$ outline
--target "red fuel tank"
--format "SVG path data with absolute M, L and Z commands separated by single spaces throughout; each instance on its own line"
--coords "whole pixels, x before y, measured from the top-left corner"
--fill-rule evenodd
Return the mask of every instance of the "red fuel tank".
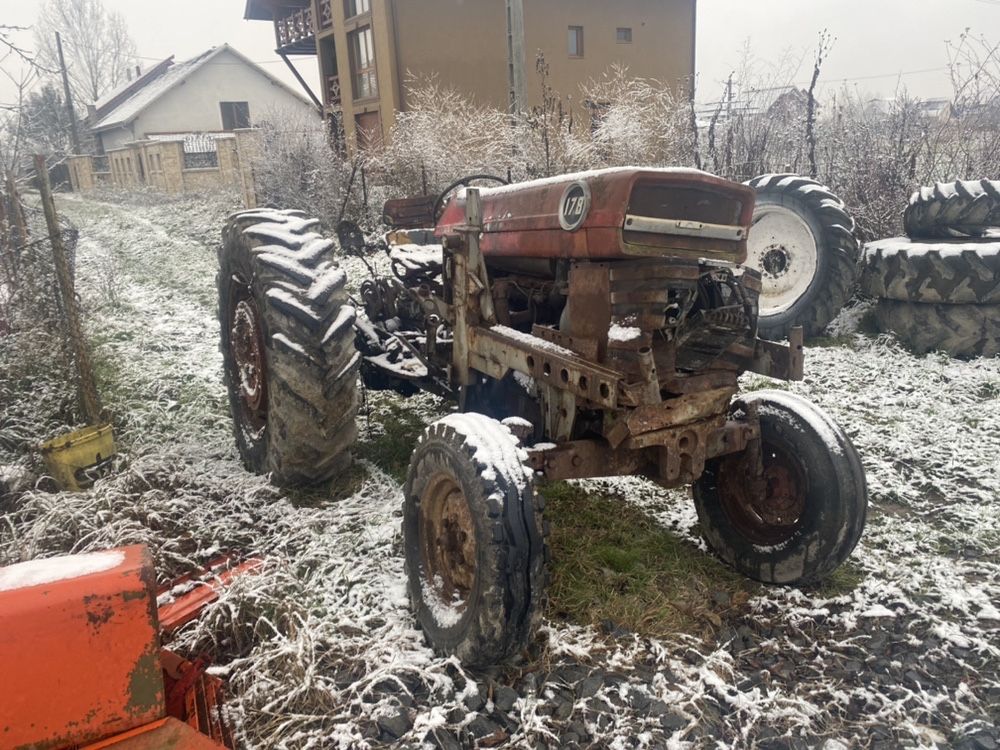
M 616 168 L 570 174 L 494 188 L 480 188 L 484 229 L 480 247 L 485 256 L 607 260 L 640 257 L 706 258 L 741 263 L 746 260 L 746 242 L 751 223 L 755 194 L 751 188 L 694 169 L 646 169 Z M 439 238 L 449 234 L 465 223 L 467 190 L 461 190 L 449 201 L 435 231 Z

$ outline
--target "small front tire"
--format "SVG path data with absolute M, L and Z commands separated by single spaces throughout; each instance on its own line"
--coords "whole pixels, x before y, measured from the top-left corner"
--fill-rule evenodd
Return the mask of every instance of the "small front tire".
M 817 407 L 800 397 L 780 391 L 761 391 L 744 397 L 734 405 L 739 409 L 756 406 L 760 422 L 765 488 L 761 496 L 752 492 L 752 463 L 747 452 L 721 457 L 708 462 L 702 476 L 692 488 L 703 535 L 712 550 L 725 562 L 751 579 L 774 584 L 796 584 L 824 578 L 847 559 L 860 539 L 866 520 L 867 494 L 865 475 L 858 454 L 842 429 Z
M 505 662 L 527 647 L 541 613 L 545 578 L 544 539 L 526 455 L 507 427 L 481 414 L 453 414 L 427 427 L 413 454 L 404 488 L 403 537 L 410 599 L 417 621 L 434 650 L 457 657 L 466 666 L 483 667 Z

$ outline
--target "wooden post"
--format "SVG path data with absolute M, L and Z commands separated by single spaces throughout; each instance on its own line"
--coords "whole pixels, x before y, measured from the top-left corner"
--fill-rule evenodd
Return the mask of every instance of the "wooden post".
M 29 240 L 29 232 L 21 203 L 19 197 L 13 172 L 8 172 L 7 179 L 7 194 L 9 202 L 9 214 L 8 221 L 11 232 L 11 245 L 16 248 L 27 244 Z
M 65 247 L 63 243 L 48 175 L 45 159 L 44 155 L 35 155 L 34 162 L 43 208 L 53 252 L 56 273 L 67 323 L 67 331 L 76 361 L 80 386 L 80 396 L 84 415 L 92 426 L 101 422 L 101 407 L 90 360 L 83 335 L 80 319 L 80 312 L 75 294 L 73 280 Z

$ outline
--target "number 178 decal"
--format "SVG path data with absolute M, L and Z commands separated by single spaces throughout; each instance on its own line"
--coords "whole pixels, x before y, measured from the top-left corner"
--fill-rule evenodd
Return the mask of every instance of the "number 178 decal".
M 567 231 L 574 231 L 580 228 L 588 215 L 591 202 L 591 195 L 589 187 L 585 182 L 579 181 L 570 184 L 565 190 L 561 199 L 559 217 L 562 228 Z

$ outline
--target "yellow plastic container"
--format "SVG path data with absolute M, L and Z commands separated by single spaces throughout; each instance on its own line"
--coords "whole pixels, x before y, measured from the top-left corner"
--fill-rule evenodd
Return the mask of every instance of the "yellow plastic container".
M 107 424 L 94 426 L 90 426 L 56 438 L 42 444 L 41 450 L 51 475 L 65 490 L 79 490 L 88 488 L 93 484 L 95 473 L 115 455 L 116 451 L 112 427 Z

